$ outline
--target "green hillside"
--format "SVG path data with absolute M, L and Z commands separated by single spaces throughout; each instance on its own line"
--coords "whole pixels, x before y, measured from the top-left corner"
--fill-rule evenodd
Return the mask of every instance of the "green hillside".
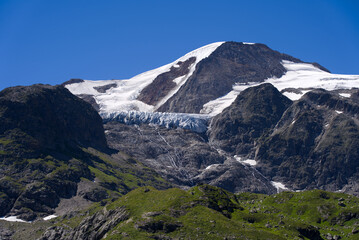
M 359 239 L 359 198 L 350 195 L 316 190 L 301 192 L 284 192 L 270 196 L 250 193 L 232 194 L 222 189 L 206 185 L 200 185 L 186 191 L 174 188 L 161 191 L 151 187 L 143 187 L 132 191 L 126 195 L 113 202 L 109 201 L 103 208 L 98 202 L 88 210 L 73 217 L 66 216 L 52 220 L 55 227 L 51 228 L 44 236 L 60 234 L 61 239 L 71 239 L 75 236 L 81 236 L 85 239 L 232 239 Z

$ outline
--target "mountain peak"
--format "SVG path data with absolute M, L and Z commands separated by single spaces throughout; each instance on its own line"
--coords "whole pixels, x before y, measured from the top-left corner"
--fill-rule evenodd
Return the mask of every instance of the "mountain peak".
M 212 43 L 192 51 L 171 63 L 124 80 L 110 80 L 94 81 L 74 79 L 64 84 L 72 93 L 93 104 L 104 119 L 113 119 L 115 115 L 125 115 L 131 111 L 151 112 L 193 113 L 214 116 L 220 113 L 233 102 L 240 92 L 249 87 L 266 82 L 273 84 L 277 89 L 292 100 L 297 100 L 312 88 L 323 88 L 328 90 L 341 89 L 349 89 L 359 83 L 359 76 L 331 74 L 328 70 L 316 63 L 306 63 L 292 56 L 273 50 L 264 44 L 258 43 L 236 42 L 230 41 Z

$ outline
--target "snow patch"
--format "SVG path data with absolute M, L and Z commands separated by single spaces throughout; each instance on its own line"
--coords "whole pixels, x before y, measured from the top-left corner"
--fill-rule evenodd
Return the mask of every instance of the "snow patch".
M 244 160 L 240 161 L 245 164 L 247 164 L 253 166 L 257 165 L 257 162 L 255 160 L 249 159 Z
M 28 223 L 32 223 L 28 221 L 27 221 L 17 218 L 17 216 L 10 216 L 8 217 L 4 217 L 0 218 L 0 220 L 2 220 L 12 222 L 19 222 Z
M 246 42 L 242 42 L 243 44 L 248 45 L 254 45 L 256 43 Z
M 44 221 L 47 221 L 57 217 L 56 215 L 50 215 L 48 216 L 43 218 Z
M 231 91 L 227 94 L 221 97 L 211 101 L 203 105 L 203 107 L 200 111 L 201 114 L 207 114 L 211 116 L 215 116 L 221 113 L 225 108 L 229 107 L 240 93 L 240 92 L 244 90 L 250 86 L 255 86 L 260 84 L 258 83 L 253 83 L 251 84 L 237 84 L 232 87 L 233 90 Z
M 336 113 L 338 114 L 342 114 L 344 112 L 342 111 L 335 110 Z
M 310 91 L 309 90 L 307 91 L 301 91 L 301 93 L 287 92 L 288 91 L 283 92 L 283 96 L 284 95 L 293 101 L 298 100 L 306 93 Z
M 255 166 L 257 165 L 257 161 L 252 159 L 243 159 L 239 156 L 235 155 L 234 158 L 239 162 L 243 164 L 249 165 L 251 166 Z
M 359 75 L 354 75 L 332 74 L 324 71 L 318 68 L 311 64 L 307 63 L 296 63 L 285 60 L 281 62 L 288 72 L 280 78 L 271 78 L 264 81 L 272 84 L 280 91 L 286 88 L 310 89 L 313 88 L 322 88 L 330 91 L 338 89 L 350 89 L 355 86 L 359 86 Z M 301 96 L 308 92 L 303 90 Z M 296 98 L 291 100 L 297 100 Z
M 351 96 L 351 94 L 349 93 L 339 93 L 339 95 L 346 98 L 350 98 Z
M 204 169 L 207 170 L 208 170 L 212 168 L 220 165 L 221 164 L 213 164 L 208 166 Z
M 276 188 L 278 193 L 284 190 L 289 190 L 283 183 L 279 182 L 271 181 L 271 184 Z

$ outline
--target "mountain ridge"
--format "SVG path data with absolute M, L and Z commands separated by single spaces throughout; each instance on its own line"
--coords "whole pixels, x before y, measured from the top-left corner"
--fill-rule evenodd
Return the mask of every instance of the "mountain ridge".
M 307 91 L 314 88 L 323 87 L 328 90 L 341 89 L 348 89 L 359 81 L 359 76 L 331 74 L 327 69 L 316 63 L 305 63 L 300 60 L 285 54 L 273 50 L 263 44 L 227 42 L 219 42 L 204 46 L 191 52 L 171 63 L 158 68 L 138 75 L 128 80 L 112 80 L 94 81 L 75 79 L 64 84 L 72 93 L 90 101 L 98 108 L 101 116 L 106 119 L 108 115 L 123 114 L 129 111 L 150 112 L 156 111 L 160 112 L 197 113 L 215 116 L 232 103 L 239 92 L 251 86 L 255 86 L 263 82 L 270 82 L 292 100 L 297 100 Z M 310 75 L 314 76 L 315 81 L 305 78 Z M 305 84 L 297 84 L 301 81 Z M 288 81 L 292 82 L 286 85 Z

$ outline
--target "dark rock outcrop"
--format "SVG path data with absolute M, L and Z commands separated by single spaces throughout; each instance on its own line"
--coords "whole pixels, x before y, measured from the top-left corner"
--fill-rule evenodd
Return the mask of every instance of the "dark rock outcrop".
M 93 107 L 98 113 L 100 109 L 100 107 L 96 101 L 93 95 L 85 94 L 78 94 L 80 95 L 76 95 L 80 98 L 90 104 L 91 104 L 92 108 Z
M 323 90 L 314 90 L 306 94 L 298 101 L 288 108 L 276 126 L 271 132 L 261 138 L 257 146 L 256 159 L 259 160 L 259 169 L 264 175 L 276 178 L 287 183 L 295 189 L 316 188 L 320 188 L 333 191 L 344 188 L 347 184 L 352 185 L 354 179 L 358 179 L 359 163 L 357 160 L 359 157 L 358 147 L 359 142 L 358 105 L 353 99 L 343 98 L 334 93 Z
M 71 79 L 61 84 L 63 86 L 64 86 L 76 83 L 81 83 L 85 81 L 83 79 L 73 78 L 75 79 Z
M 101 119 L 97 112 L 93 108 L 83 101 L 73 95 L 65 88 L 61 86 L 37 85 L 26 87 L 13 87 L 5 89 L 0 92 L 0 135 L 4 134 L 8 131 L 15 129 L 19 129 L 35 140 L 33 144 L 41 148 L 60 149 L 64 150 L 70 147 L 85 146 L 90 146 L 96 148 L 105 149 L 107 146 Z
M 57 239 L 72 240 L 78 239 L 79 240 L 98 240 L 103 238 L 110 230 L 121 222 L 126 220 L 129 215 L 124 208 L 120 208 L 112 210 L 108 210 L 107 211 L 105 207 L 103 210 L 96 213 L 82 220 L 80 224 L 75 228 L 71 230 L 61 227 L 52 227 L 46 230 L 45 232 L 39 240 L 53 240 Z
M 115 83 L 111 84 L 108 84 L 103 86 L 95 87 L 93 88 L 96 90 L 100 93 L 104 93 L 108 90 L 117 86 L 117 84 Z
M 232 105 L 224 110 L 222 113 L 213 118 L 209 128 L 209 138 L 211 143 L 230 153 L 239 155 L 248 154 L 252 150 L 257 139 L 263 135 L 267 131 L 274 127 L 277 123 L 286 109 L 290 106 L 291 102 L 288 98 L 281 94 L 275 87 L 270 84 L 262 84 L 262 85 L 244 90 L 236 99 Z
M 185 75 L 189 73 L 190 67 L 196 60 L 196 57 L 192 57 L 185 61 L 186 62 L 181 62 L 181 61 L 177 63 L 178 67 L 171 67 L 170 71 L 161 74 L 154 79 L 153 82 L 143 89 L 137 99 L 150 105 L 155 105 L 173 89 L 177 85 L 173 80 L 177 78 Z
M 81 159 L 85 156 L 82 152 L 81 148 L 91 147 L 104 150 L 108 149 L 100 116 L 89 104 L 71 94 L 68 90 L 61 86 L 35 85 L 27 87 L 16 87 L 8 88 L 0 92 L 0 197 L 0 216 L 10 213 L 16 215 L 25 220 L 32 220 L 39 216 L 53 214 L 56 207 L 59 203 L 61 198 L 69 198 L 76 195 L 78 182 L 83 178 L 91 179 L 93 177 L 85 162 L 71 158 L 76 157 Z

